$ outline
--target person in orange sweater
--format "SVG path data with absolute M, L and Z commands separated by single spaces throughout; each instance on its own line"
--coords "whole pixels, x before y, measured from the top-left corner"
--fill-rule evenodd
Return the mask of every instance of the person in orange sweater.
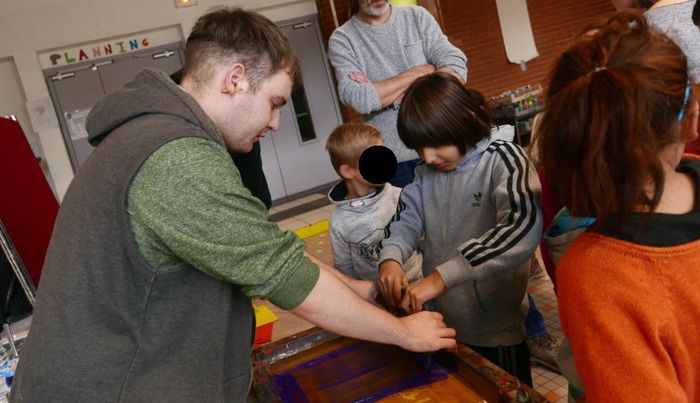
M 689 84 L 685 58 L 679 48 L 663 34 L 652 32 L 641 14 L 624 11 L 612 17 L 592 36 L 580 39 L 564 52 L 551 73 L 547 96 L 547 109 L 540 124 L 539 158 L 555 190 L 573 216 L 595 216 L 596 222 L 576 239 L 563 256 L 557 271 L 559 309 L 563 328 L 571 343 L 575 364 L 582 378 L 586 400 L 593 402 L 700 402 L 700 229 L 700 160 L 694 156 L 683 156 L 684 143 L 697 137 L 698 104 Z

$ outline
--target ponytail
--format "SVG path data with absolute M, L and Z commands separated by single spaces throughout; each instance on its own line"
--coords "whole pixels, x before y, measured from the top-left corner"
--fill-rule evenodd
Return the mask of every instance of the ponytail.
M 550 75 L 545 112 L 539 128 L 538 155 L 542 158 L 540 162 L 564 204 L 577 216 L 598 216 L 601 223 L 610 215 L 615 213 L 628 214 L 641 206 L 652 210 L 658 205 L 664 184 L 662 168 L 657 156 L 662 148 L 679 140 L 677 117 L 682 107 L 684 93 L 688 77 L 685 56 L 673 42 L 662 34 L 652 32 L 640 12 L 627 11 L 615 15 L 599 31 L 576 42 L 560 57 Z M 655 184 L 652 196 L 646 192 L 649 179 Z

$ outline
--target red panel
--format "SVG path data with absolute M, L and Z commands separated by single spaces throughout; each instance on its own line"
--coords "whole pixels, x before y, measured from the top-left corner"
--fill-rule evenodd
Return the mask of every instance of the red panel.
M 270 323 L 256 327 L 254 342 L 253 348 L 256 348 L 263 344 L 271 341 L 272 339 L 273 328 L 274 322 Z
M 0 118 L 0 218 L 35 285 L 38 285 L 47 249 L 58 210 L 58 203 L 30 146 L 21 128 L 17 122 L 8 119 Z

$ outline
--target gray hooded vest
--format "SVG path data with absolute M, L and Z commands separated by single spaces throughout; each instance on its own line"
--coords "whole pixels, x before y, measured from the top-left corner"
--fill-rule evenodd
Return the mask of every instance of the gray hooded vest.
M 237 286 L 212 278 L 183 262 L 179 269 L 165 273 L 155 272 L 144 259 L 134 238 L 126 211 L 128 191 L 132 180 L 144 161 L 163 144 L 181 137 L 200 137 L 222 143 L 218 131 L 196 102 L 162 73 L 146 70 L 120 90 L 106 97 L 92 110 L 87 123 L 90 143 L 98 146 L 76 175 L 67 192 L 61 206 L 45 263 L 31 330 L 23 349 L 12 393 L 12 401 L 89 402 L 135 401 L 152 402 L 199 402 L 244 401 L 250 384 L 249 357 L 252 339 L 253 319 L 250 302 Z

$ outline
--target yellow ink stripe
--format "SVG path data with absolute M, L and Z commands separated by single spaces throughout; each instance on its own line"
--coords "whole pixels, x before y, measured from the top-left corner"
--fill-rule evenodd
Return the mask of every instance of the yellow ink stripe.
M 302 239 L 306 239 L 315 235 L 328 231 L 329 223 L 328 218 L 319 222 L 303 227 L 294 230 L 294 233 Z

